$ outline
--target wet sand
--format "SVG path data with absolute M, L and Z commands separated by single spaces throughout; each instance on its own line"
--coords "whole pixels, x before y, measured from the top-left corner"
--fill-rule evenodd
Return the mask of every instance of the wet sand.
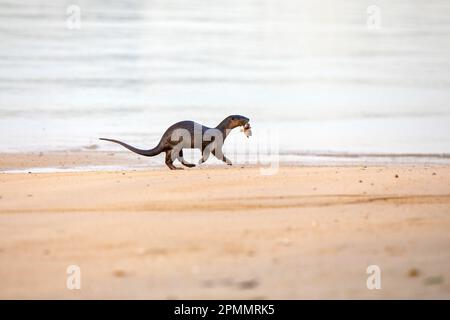
M 1 173 L 0 179 L 0 298 L 14 299 L 19 298 L 140 298 L 175 299 L 249 298 L 267 299 L 328 298 L 450 298 L 450 167 L 446 166 L 372 166 L 320 167 L 282 166 L 276 175 L 264 176 L 257 167 L 204 167 L 181 171 L 170 171 L 165 168 L 135 171 L 103 171 L 63 173 Z M 81 269 L 81 290 L 69 290 L 66 286 L 68 265 L 78 265 Z M 381 290 L 367 290 L 368 265 L 378 265 L 381 270 Z
M 130 168 L 130 167 L 137 168 L 141 167 L 148 168 L 152 165 L 164 163 L 153 158 L 148 158 L 126 152 L 118 152 L 89 150 L 84 150 L 79 149 L 60 151 L 30 152 L 24 153 L 0 153 L 0 172 L 7 172 L 12 171 L 21 172 L 50 172 L 55 171 L 88 170 L 94 168 L 104 169 L 109 167 Z M 97 145 L 93 145 L 95 148 Z

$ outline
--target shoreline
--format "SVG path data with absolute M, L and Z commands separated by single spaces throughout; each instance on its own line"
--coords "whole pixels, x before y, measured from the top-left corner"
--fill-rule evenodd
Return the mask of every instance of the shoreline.
M 107 171 L 138 170 L 158 170 L 166 167 L 162 155 L 148 158 L 125 151 L 77 150 L 37 152 L 14 152 L 0 153 L 0 173 L 19 173 L 84 172 Z M 405 154 L 369 153 L 327 152 L 296 152 L 289 153 L 283 152 L 275 159 L 261 157 L 262 161 L 258 161 L 255 156 L 239 159 L 232 159 L 234 166 L 244 166 L 248 168 L 261 167 L 268 167 L 272 161 L 277 161 L 278 166 L 287 167 L 305 166 L 310 167 L 349 166 L 443 166 L 450 165 L 450 154 Z M 221 162 L 211 156 L 207 163 L 197 168 L 214 168 L 224 166 Z M 197 163 L 196 157 L 192 157 L 191 162 Z

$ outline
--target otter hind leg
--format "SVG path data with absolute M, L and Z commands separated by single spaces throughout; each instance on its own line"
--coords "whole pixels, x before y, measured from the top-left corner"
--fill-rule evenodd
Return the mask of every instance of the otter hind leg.
M 183 156 L 183 150 L 180 150 L 179 154 L 178 159 L 181 163 L 183 165 L 190 168 L 195 167 L 195 164 L 190 163 L 185 160 Z
M 209 157 L 211 151 L 209 146 L 206 146 L 202 151 L 202 157 L 199 161 L 198 163 L 199 165 L 206 161 Z
M 180 168 L 173 165 L 173 159 L 172 155 L 173 151 L 172 150 L 168 150 L 167 152 L 166 150 L 165 163 L 171 170 L 183 170 L 183 168 Z

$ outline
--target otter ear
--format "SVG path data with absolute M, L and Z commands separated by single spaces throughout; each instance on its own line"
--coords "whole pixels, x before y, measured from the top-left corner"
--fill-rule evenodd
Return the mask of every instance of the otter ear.
M 231 120 L 235 120 L 235 117 L 231 117 Z

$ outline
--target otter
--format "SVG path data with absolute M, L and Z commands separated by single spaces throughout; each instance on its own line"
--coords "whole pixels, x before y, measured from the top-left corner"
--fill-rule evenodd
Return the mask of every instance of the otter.
M 223 154 L 222 149 L 224 141 L 232 129 L 241 126 L 249 126 L 249 118 L 239 115 L 231 115 L 227 117 L 214 128 L 207 127 L 193 121 L 182 121 L 174 124 L 165 131 L 156 147 L 148 150 L 139 149 L 118 140 L 105 138 L 100 138 L 100 140 L 113 142 L 119 144 L 133 152 L 143 156 L 155 156 L 165 151 L 165 164 L 172 170 L 184 169 L 174 166 L 173 162 L 177 159 L 186 167 L 195 167 L 195 165 L 184 160 L 183 155 L 183 148 L 193 148 L 200 149 L 202 156 L 198 163 L 199 165 L 206 161 L 209 157 L 210 153 L 227 164 L 232 165 L 231 161 Z

